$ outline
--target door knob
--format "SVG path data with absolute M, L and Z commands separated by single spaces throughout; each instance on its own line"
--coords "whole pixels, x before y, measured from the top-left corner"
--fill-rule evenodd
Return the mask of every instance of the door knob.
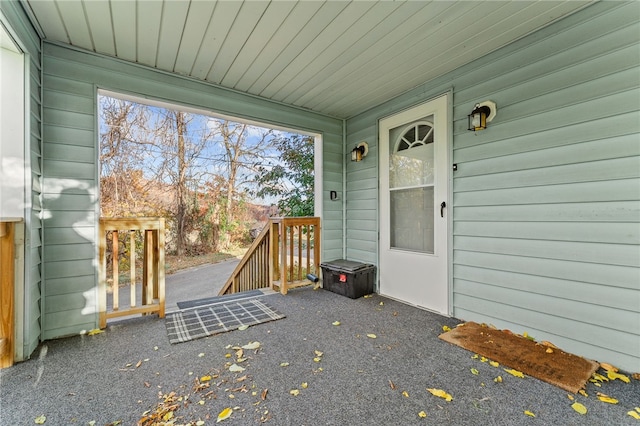
M 444 209 L 446 206 L 446 202 L 443 201 L 440 205 L 440 209 L 441 217 L 444 217 Z

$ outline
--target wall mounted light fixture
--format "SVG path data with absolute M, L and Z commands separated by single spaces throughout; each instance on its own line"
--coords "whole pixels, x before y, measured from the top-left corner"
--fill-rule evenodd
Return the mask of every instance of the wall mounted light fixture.
M 483 130 L 487 127 L 487 123 L 491 122 L 496 115 L 497 109 L 496 104 L 491 101 L 484 101 L 484 102 L 476 104 L 473 111 L 468 116 L 468 130 L 473 131 Z
M 368 152 L 368 146 L 367 142 L 363 141 L 357 144 L 355 148 L 351 151 L 351 161 L 359 162 L 360 161 L 365 157 L 367 156 Z

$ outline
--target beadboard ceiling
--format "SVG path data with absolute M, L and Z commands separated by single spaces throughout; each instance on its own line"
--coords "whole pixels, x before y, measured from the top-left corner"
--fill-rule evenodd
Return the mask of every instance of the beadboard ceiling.
M 21 0 L 46 39 L 201 80 L 232 89 L 339 118 L 349 118 L 503 46 L 584 7 L 591 1 L 353 1 L 249 1 L 155 0 Z

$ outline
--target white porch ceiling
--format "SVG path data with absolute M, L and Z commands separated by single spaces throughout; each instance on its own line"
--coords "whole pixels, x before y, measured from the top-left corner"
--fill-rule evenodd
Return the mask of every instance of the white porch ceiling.
M 37 22 L 46 40 L 65 44 L 216 84 L 228 88 L 340 118 L 349 118 L 430 80 L 455 69 L 582 8 L 592 1 L 415 1 L 399 2 L 377 1 L 244 1 L 160 0 L 21 0 Z

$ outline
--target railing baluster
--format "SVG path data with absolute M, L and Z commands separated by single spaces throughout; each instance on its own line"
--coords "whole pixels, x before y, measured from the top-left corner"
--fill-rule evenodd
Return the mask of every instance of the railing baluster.
M 114 230 L 112 233 L 112 293 L 113 302 L 112 304 L 114 312 L 119 309 L 119 238 L 118 231 Z
M 136 304 L 136 275 L 135 238 L 135 231 L 129 231 L 129 240 L 130 254 L 129 258 L 130 266 L 130 306 L 135 308 Z

